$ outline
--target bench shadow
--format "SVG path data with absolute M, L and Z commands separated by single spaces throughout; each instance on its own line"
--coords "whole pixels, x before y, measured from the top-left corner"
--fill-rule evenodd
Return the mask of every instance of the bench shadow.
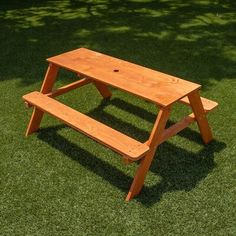
M 149 137 L 151 130 L 149 132 L 139 127 L 139 128 L 123 120 L 119 119 L 115 116 L 111 115 L 111 114 L 104 111 L 107 106 L 112 105 L 118 108 L 133 114 L 153 124 L 157 117 L 158 107 L 155 114 L 131 103 L 116 97 L 109 100 L 105 100 L 107 99 L 102 100 L 99 106 L 87 113 L 87 115 L 112 127 L 124 133 L 129 136 L 134 138 L 142 142 L 146 142 Z M 195 131 L 188 127 L 176 134 L 191 141 L 193 141 L 199 144 L 203 144 L 200 133 Z M 167 128 L 176 123 L 168 119 Z
M 201 150 L 196 152 L 191 150 L 187 150 L 167 141 L 159 146 L 152 164 L 150 170 L 153 174 L 158 176 L 161 180 L 151 186 L 145 185 L 140 195 L 135 198 L 138 202 L 142 203 L 144 206 L 149 207 L 160 201 L 163 195 L 168 192 L 181 191 L 189 191 L 195 188 L 199 182 L 205 178 L 216 166 L 214 159 L 214 155 L 225 148 L 226 144 L 217 140 L 213 140 L 210 144 L 202 146 Z M 77 162 L 89 170 L 98 175 L 108 182 L 122 191 L 126 194 L 132 182 L 133 178 L 121 171 L 114 166 L 85 150 L 78 145 L 68 140 L 57 132 L 68 127 L 64 124 L 42 129 L 38 134 L 38 138 Z M 105 112 L 104 108 L 110 104 L 129 111 L 151 121 L 155 120 L 156 116 L 152 113 L 125 101 L 115 98 L 109 101 L 103 100 L 98 107 L 90 111 L 87 115 L 101 121 L 106 124 L 115 128 L 132 137 L 141 137 L 142 140 L 146 140 L 149 136 L 149 132 L 136 127 L 129 123 L 127 123 L 112 115 Z M 202 144 L 200 136 L 196 131 L 187 128 L 178 134 L 192 141 Z
M 114 186 L 115 186 L 125 192 L 129 190 L 128 189 L 127 182 L 131 182 L 132 178 L 124 174 L 124 173 L 113 166 L 92 154 L 88 151 L 82 148 L 78 145 L 72 142 L 61 135 L 57 131 L 68 128 L 68 126 L 62 124 L 60 125 L 40 129 L 37 136 L 40 139 L 61 152 L 66 156 L 77 162 L 84 167 L 91 171 L 100 176 Z
M 161 181 L 152 186 L 144 186 L 141 193 L 137 199 L 146 206 L 151 206 L 160 200 L 164 194 L 176 191 L 190 191 L 196 187 L 200 181 L 204 180 L 208 175 L 216 166 L 216 164 L 214 160 L 215 154 L 221 151 L 226 148 L 226 144 L 217 140 L 213 140 L 212 142 L 207 145 L 202 147 L 202 149 L 197 152 L 192 152 L 180 147 L 178 147 L 168 142 L 161 144 L 155 156 L 151 166 L 150 171 L 156 174 L 161 177 Z

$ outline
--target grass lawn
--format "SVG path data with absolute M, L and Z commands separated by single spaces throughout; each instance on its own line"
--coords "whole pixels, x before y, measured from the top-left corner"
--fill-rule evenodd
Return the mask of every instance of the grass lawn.
M 126 0 L 122 1 L 108 0 L 88 1 L 84 0 L 46 1 L 30 1 L 2 0 L 0 6 L 0 185 L 0 235 L 8 236 L 17 235 L 179 235 L 236 235 L 236 5 L 234 1 L 226 0 L 205 1 L 163 0 L 154 1 Z M 85 47 L 127 60 L 198 83 L 202 84 L 201 95 L 218 102 L 219 108 L 208 115 L 215 139 L 207 147 L 203 144 L 195 123 L 160 146 L 151 167 L 141 194 L 129 203 L 124 201 L 136 169 L 136 164 L 124 166 L 119 155 L 81 134 L 74 131 L 48 115 L 44 117 L 40 132 L 25 138 L 24 133 L 32 111 L 24 107 L 21 96 L 31 91 L 39 90 L 47 67 L 46 58 L 79 47 Z M 143 141 L 147 139 L 157 112 L 154 105 L 115 89 L 111 101 L 105 103 L 92 84 L 64 95 L 59 98 L 64 103 L 129 135 Z M 190 110 L 184 106 L 175 105 L 170 120 L 175 121 Z M 58 85 L 63 85 L 76 78 L 71 73 L 60 71 Z

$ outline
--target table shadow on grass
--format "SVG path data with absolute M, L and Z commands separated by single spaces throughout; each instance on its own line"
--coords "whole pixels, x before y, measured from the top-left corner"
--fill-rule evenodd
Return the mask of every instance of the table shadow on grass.
M 161 200 L 163 194 L 176 191 L 190 191 L 195 188 L 197 184 L 205 178 L 216 166 L 214 159 L 214 154 L 221 151 L 226 147 L 225 143 L 215 140 L 213 140 L 210 144 L 202 146 L 201 151 L 194 152 L 178 146 L 168 141 L 160 145 L 151 166 L 150 171 L 154 174 L 161 177 L 161 181 L 151 186 L 144 186 L 140 195 L 136 197 L 136 201 L 141 202 L 144 206 L 149 207 Z M 60 135 L 58 131 L 67 127 L 64 125 L 55 126 L 41 129 L 38 134 L 38 138 L 47 143 L 78 163 L 89 170 L 98 175 L 111 184 L 124 192 L 124 198 L 127 193 L 132 182 L 133 178 L 127 175 L 123 172 L 115 167 L 92 154 L 78 145 Z M 89 112 L 88 115 L 101 121 L 105 121 L 104 123 L 123 132 L 130 136 L 135 136 L 142 137 L 143 140 L 146 140 L 149 134 L 146 130 L 139 129 L 131 124 L 128 124 L 116 117 L 103 111 L 104 107 L 111 103 L 133 112 L 134 114 L 142 116 L 147 119 L 152 120 L 155 118 L 154 114 L 134 105 L 116 98 L 109 101 L 103 101 L 99 107 Z M 200 136 L 196 131 L 187 128 L 178 134 L 188 139 L 201 143 Z

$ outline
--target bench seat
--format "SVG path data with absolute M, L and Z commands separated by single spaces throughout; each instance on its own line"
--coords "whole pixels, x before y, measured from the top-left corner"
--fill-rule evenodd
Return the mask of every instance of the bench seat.
M 207 113 L 212 110 L 218 106 L 218 103 L 214 101 L 207 99 L 203 97 L 200 97 L 203 105 L 203 107 L 206 113 Z M 183 98 L 179 100 L 179 102 L 190 106 L 190 104 L 189 100 L 187 96 L 183 97 Z
M 136 140 L 95 120 L 49 97 L 39 92 L 35 91 L 30 93 L 23 96 L 23 100 L 28 103 L 38 108 L 38 109 L 48 113 L 54 116 L 66 124 L 75 129 L 85 134 L 91 138 L 101 143 L 124 156 L 129 159 L 135 161 L 141 158 L 146 154 L 149 149 L 147 145 Z

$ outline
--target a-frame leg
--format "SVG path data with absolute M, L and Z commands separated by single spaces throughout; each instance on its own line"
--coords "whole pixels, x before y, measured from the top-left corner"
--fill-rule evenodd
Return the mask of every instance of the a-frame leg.
M 150 166 L 158 146 L 161 141 L 162 134 L 165 128 L 167 120 L 168 120 L 170 112 L 170 107 L 162 107 L 159 112 L 152 131 L 147 144 L 149 145 L 150 149 L 146 156 L 142 158 L 138 168 L 137 170 L 133 181 L 127 196 L 125 201 L 127 201 L 131 200 L 134 196 L 138 195 L 142 188 L 144 183 L 144 181 Z
M 201 134 L 203 140 L 205 144 L 209 143 L 212 139 L 212 133 L 209 125 L 208 122 L 205 111 L 204 110 L 203 105 L 200 98 L 199 91 L 197 90 L 195 91 L 194 91 L 188 95 L 188 98 L 196 120 Z
M 44 80 L 41 88 L 40 92 L 44 94 L 47 93 L 51 92 L 52 89 L 57 75 L 58 70 L 58 66 L 57 66 L 53 64 L 49 64 Z M 31 134 L 39 129 L 40 123 L 42 119 L 44 112 L 34 107 L 32 115 L 25 134 L 27 136 Z
M 97 81 L 94 81 L 94 84 L 99 92 L 103 97 L 104 98 L 109 99 L 112 95 L 112 94 L 108 88 L 108 87 L 107 85 Z

